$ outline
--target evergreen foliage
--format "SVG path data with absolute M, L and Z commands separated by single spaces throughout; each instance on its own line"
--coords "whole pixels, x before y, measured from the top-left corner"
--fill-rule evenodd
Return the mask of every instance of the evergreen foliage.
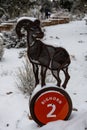
M 50 10 L 48 11 L 51 11 L 54 4 L 55 8 L 58 8 L 60 5 L 62 8 L 66 8 L 70 11 L 71 11 L 73 7 L 73 11 L 76 7 L 77 9 L 80 8 L 82 10 L 86 9 L 85 8 L 86 3 L 87 5 L 87 0 L 74 0 L 76 1 L 70 0 L 52 0 L 54 1 L 46 0 L 20 0 L 22 1 L 16 0 L 0 0 L 0 16 L 1 18 L 3 14 L 7 15 L 8 13 L 10 18 L 15 17 L 17 17 L 24 13 L 27 13 L 28 12 L 30 8 L 35 7 L 35 5 L 37 6 L 41 6 L 41 7 L 40 11 L 43 12 L 44 12 L 46 8 Z

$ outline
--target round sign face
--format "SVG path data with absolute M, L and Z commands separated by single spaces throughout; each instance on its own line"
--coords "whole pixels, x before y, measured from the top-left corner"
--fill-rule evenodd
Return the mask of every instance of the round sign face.
M 34 111 L 37 118 L 37 119 L 45 124 L 48 122 L 60 119 L 65 119 L 66 116 L 69 110 L 69 107 L 66 99 L 63 95 L 59 93 L 54 91 L 55 92 L 49 92 L 51 91 L 47 92 L 46 92 L 40 95 L 36 101 L 35 104 Z
M 48 123 L 49 122 L 59 120 L 64 120 L 68 119 L 68 118 L 70 114 L 72 109 L 72 105 L 69 95 L 63 90 L 58 88 L 58 89 L 54 87 L 52 87 L 47 89 L 45 88 L 37 93 L 33 98 L 31 101 L 32 102 L 30 106 L 31 115 L 32 117 L 39 125 L 43 125 Z

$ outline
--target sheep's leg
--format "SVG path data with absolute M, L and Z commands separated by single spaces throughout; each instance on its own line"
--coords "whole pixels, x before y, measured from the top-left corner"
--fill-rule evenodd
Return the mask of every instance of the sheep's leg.
M 52 70 L 52 73 L 55 78 L 57 81 L 57 86 L 60 87 L 61 85 L 61 80 L 59 76 L 59 74 L 60 70 Z
M 45 81 L 47 68 L 42 66 L 41 67 L 41 86 L 42 88 L 45 84 Z
M 39 79 L 38 75 L 39 71 L 38 65 L 34 64 L 33 65 L 33 70 L 35 78 L 35 87 L 38 83 L 39 85 Z
M 63 71 L 65 75 L 65 80 L 62 86 L 64 89 L 65 89 L 69 79 L 70 79 L 70 76 L 68 72 L 68 67 L 66 68 L 64 68 Z

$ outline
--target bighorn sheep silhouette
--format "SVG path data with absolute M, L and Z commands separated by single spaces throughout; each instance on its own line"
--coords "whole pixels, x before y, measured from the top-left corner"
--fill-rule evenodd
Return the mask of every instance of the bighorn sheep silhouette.
M 32 63 L 34 75 L 35 77 L 35 87 L 38 83 L 39 85 L 39 64 L 41 67 L 41 86 L 43 87 L 45 84 L 46 73 L 47 69 L 50 69 L 53 75 L 57 81 L 57 86 L 61 86 L 65 89 L 69 79 L 70 79 L 70 77 L 68 71 L 68 67 L 70 63 L 70 57 L 68 53 L 64 48 L 60 47 L 55 47 L 48 45 L 44 44 L 40 39 L 44 37 L 44 34 L 41 29 L 40 25 L 40 21 L 38 19 L 34 20 L 33 21 L 26 17 L 22 19 L 21 19 L 18 21 L 15 30 L 16 28 L 16 32 L 19 39 L 21 39 L 24 35 L 22 31 L 22 29 L 23 27 L 25 31 L 26 29 L 27 35 L 27 55 L 31 63 Z M 64 83 L 61 85 L 61 80 L 59 74 L 59 73 L 61 69 L 64 73 L 65 77 Z

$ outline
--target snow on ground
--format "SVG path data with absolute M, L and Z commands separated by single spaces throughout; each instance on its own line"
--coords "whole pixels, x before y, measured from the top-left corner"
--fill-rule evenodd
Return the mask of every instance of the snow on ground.
M 37 127 L 37 125 L 33 120 L 29 120 L 28 118 L 29 106 L 28 108 L 29 97 L 26 97 L 28 96 L 22 94 L 21 92 L 17 87 L 15 82 L 17 77 L 16 76 L 16 72 L 17 74 L 18 67 L 22 67 L 22 63 L 23 59 L 18 59 L 19 53 L 22 49 L 5 49 L 4 59 L 0 62 L 0 130 L 50 130 L 48 129 L 57 130 L 64 130 L 62 129 L 69 130 L 85 130 L 86 127 L 87 129 L 87 25 L 86 25 L 84 20 L 81 21 L 76 21 L 68 23 L 70 24 L 65 24 L 47 27 L 45 27 L 46 31 L 46 35 L 43 41 L 47 44 L 50 44 L 54 46 L 61 46 L 67 49 L 71 56 L 71 64 L 69 68 L 69 72 L 71 77 L 67 86 L 66 92 L 67 91 L 71 98 L 73 103 L 73 107 L 78 109 L 78 111 L 73 111 L 68 121 L 59 121 L 51 122 L 41 128 Z

